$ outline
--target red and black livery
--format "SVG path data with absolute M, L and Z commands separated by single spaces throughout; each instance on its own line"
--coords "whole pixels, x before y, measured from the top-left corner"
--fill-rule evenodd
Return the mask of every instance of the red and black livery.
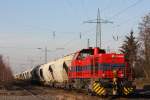
M 95 48 L 82 49 L 75 54 L 74 58 L 71 63 L 71 66 L 68 71 L 68 76 L 69 80 L 72 84 L 72 87 L 79 89 L 84 88 L 91 92 L 95 93 L 99 95 L 105 95 L 109 93 L 113 94 L 114 95 L 121 94 L 125 94 L 125 95 L 129 94 L 133 92 L 133 88 L 129 84 L 131 80 L 132 75 L 131 74 L 131 70 L 126 61 L 125 62 L 125 58 L 124 54 L 108 53 L 105 52 L 105 50 L 95 47 Z

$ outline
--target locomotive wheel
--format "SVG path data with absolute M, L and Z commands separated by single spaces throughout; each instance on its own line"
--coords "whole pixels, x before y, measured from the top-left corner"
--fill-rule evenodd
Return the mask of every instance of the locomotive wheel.
M 72 89 L 72 85 L 70 84 L 65 84 L 64 89 L 67 90 L 71 90 Z
M 94 96 L 94 92 L 89 89 L 87 91 L 87 95 L 92 96 Z

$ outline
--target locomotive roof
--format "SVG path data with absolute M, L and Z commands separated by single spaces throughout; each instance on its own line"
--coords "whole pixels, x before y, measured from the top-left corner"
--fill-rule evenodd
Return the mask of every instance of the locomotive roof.
M 100 49 L 101 48 L 95 47 L 96 48 L 88 47 L 90 48 L 83 49 L 82 48 L 79 52 L 83 53 L 81 52 L 88 53 L 92 53 L 93 54 L 94 53 L 94 49 L 97 48 L 99 49 L 99 54 L 100 53 L 105 53 L 105 50 L 104 49 Z

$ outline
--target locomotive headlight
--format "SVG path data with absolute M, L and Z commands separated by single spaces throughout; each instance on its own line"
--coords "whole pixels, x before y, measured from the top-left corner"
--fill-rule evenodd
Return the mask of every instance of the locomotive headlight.
M 124 77 L 124 76 L 123 72 L 121 75 L 120 73 L 120 77 Z
M 102 77 L 105 77 L 105 73 L 104 74 L 103 72 Z
M 115 58 L 115 55 L 113 53 L 112 58 Z

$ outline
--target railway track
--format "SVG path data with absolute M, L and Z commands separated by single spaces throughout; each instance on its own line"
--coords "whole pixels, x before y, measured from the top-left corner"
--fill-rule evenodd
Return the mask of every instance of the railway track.
M 47 90 L 43 87 L 36 86 L 32 85 L 23 85 L 25 84 L 21 85 L 16 85 L 12 84 L 14 85 L 7 87 L 4 85 L 2 86 L 1 84 L 0 95 L 0 100 L 52 100 L 50 99 L 55 100 L 54 97 L 49 96 L 51 95 L 46 95 L 48 94 Z
M 37 99 L 35 100 L 47 100 L 45 98 L 40 95 L 39 96 L 39 91 L 37 94 L 37 91 L 27 90 L 29 89 L 23 88 L 23 92 L 24 91 L 30 94 L 31 97 L 32 95 L 32 97 Z
M 97 100 L 108 100 L 112 99 L 119 100 L 124 100 L 128 99 L 133 100 L 139 100 L 143 99 L 150 100 L 150 90 L 137 90 L 137 91 L 136 95 L 123 97 L 124 96 L 120 96 L 112 97 L 111 96 L 103 98 L 98 96 L 91 96 L 87 95 L 83 92 L 72 90 L 73 91 L 69 91 L 61 89 L 45 87 L 41 86 L 25 84 L 16 84 L 11 87 L 12 88 L 8 87 L 2 87 L 2 90 L 0 90 L 0 100 L 63 100 L 71 100 L 69 99 L 76 100 L 84 100 L 82 99 L 88 100 L 92 100 L 90 99 Z
M 17 83 L 16 85 L 16 83 L 10 87 L 6 87 L 4 86 L 2 91 L 0 91 L 0 100 L 63 100 L 61 99 L 66 100 L 82 100 L 82 98 L 86 98 L 86 100 L 92 100 L 90 99 L 92 98 L 88 99 L 87 95 L 83 95 L 83 93 L 78 93 L 75 91 L 68 91 L 58 88 L 57 89 L 55 88 L 44 87 L 35 85 L 29 85 Z M 96 98 L 93 100 L 98 100 L 99 98 L 95 96 L 94 98 Z

